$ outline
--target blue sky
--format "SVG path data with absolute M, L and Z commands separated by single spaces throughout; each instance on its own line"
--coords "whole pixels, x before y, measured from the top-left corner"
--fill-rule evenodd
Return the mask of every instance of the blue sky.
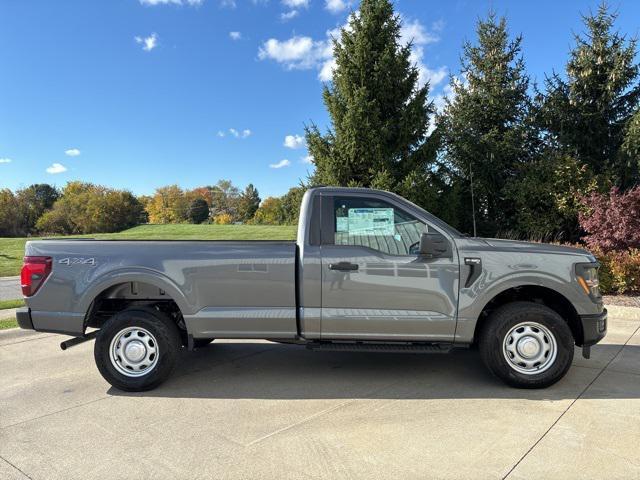
M 283 194 L 313 167 L 305 162 L 307 152 L 301 139 L 304 123 L 315 122 L 323 128 L 329 121 L 321 99 L 321 84 L 332 66 L 327 40 L 331 31 L 345 24 L 351 7 L 347 0 L 158 0 L 60 1 L 0 0 L 0 188 L 16 189 L 41 181 L 63 186 L 69 180 L 89 181 L 148 195 L 158 186 L 177 183 L 186 189 L 213 183 L 224 177 L 243 187 L 252 181 L 263 196 Z M 596 8 L 596 1 L 458 1 L 396 0 L 396 8 L 405 22 L 404 35 L 416 42 L 414 57 L 421 69 L 423 79 L 432 79 L 432 97 L 440 102 L 450 74 L 458 73 L 462 41 L 474 38 L 474 22 L 491 8 L 508 17 L 511 33 L 524 35 L 523 51 L 528 70 L 539 83 L 553 69 L 562 71 L 572 42 L 572 32 L 581 32 L 580 14 Z M 618 29 L 632 37 L 640 29 L 640 1 L 611 2 L 619 14 Z

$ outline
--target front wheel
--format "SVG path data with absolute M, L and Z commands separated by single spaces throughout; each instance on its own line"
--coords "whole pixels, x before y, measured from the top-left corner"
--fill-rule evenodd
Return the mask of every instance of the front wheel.
M 124 391 L 143 391 L 153 389 L 165 380 L 174 368 L 181 345 L 181 341 L 178 329 L 174 322 L 163 313 L 150 308 L 132 307 L 116 314 L 104 323 L 97 336 L 94 348 L 95 363 L 103 377 L 113 386 Z
M 484 363 L 492 373 L 509 385 L 518 388 L 544 388 L 557 382 L 566 374 L 572 363 L 574 351 L 574 340 L 568 324 L 558 313 L 546 306 L 531 302 L 515 302 L 503 306 L 494 311 L 487 320 L 488 322 L 481 332 L 479 340 L 480 353 Z

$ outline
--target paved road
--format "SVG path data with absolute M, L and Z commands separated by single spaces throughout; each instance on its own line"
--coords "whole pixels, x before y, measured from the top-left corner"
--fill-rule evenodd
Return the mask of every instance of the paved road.
M 20 286 L 20 276 L 15 276 L 13 277 L 0 277 L 0 301 L 18 299 L 22 298 L 22 294 Z
M 0 334 L 0 479 L 187 478 L 246 479 L 277 478 L 377 478 L 381 479 L 468 478 L 596 478 L 619 479 L 640 478 L 640 309 L 614 308 L 606 344 L 595 347 L 590 361 L 577 357 L 568 377 L 554 387 L 543 391 L 511 390 L 490 376 L 481 365 L 477 352 L 463 351 L 448 355 L 413 355 L 311 352 L 299 347 L 259 342 L 218 341 L 207 348 L 184 356 L 172 379 L 154 392 L 127 395 L 106 385 L 94 367 L 90 342 L 63 352 L 57 346 L 62 337 L 14 330 Z

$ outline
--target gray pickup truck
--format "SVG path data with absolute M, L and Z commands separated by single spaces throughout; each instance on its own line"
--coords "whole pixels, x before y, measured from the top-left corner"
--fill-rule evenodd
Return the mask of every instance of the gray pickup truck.
M 154 388 L 169 376 L 181 349 L 203 348 L 214 339 L 265 339 L 319 350 L 397 352 L 446 352 L 455 347 L 478 346 L 481 357 L 490 371 L 512 387 L 543 388 L 561 379 L 571 366 L 576 344 L 588 359 L 590 347 L 606 336 L 607 316 L 598 287 L 597 260 L 587 251 L 570 247 L 494 239 L 468 238 L 419 207 L 392 193 L 367 189 L 321 187 L 308 190 L 302 201 L 297 241 L 143 241 L 50 239 L 27 242 L 21 282 L 27 306 L 16 313 L 20 327 L 75 336 L 60 345 L 65 348 L 95 337 L 94 357 L 102 377 L 119 389 L 137 391 Z

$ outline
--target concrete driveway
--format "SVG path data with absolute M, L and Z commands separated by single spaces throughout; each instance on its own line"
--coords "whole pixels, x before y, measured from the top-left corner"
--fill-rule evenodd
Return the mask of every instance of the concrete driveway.
M 607 343 L 595 347 L 590 361 L 577 357 L 566 379 L 548 390 L 531 391 L 508 389 L 486 372 L 476 351 L 461 351 L 448 355 L 417 355 L 311 352 L 303 348 L 260 342 L 216 342 L 206 349 L 184 355 L 173 377 L 156 391 L 129 395 L 114 389 L 102 380 L 93 364 L 91 342 L 63 352 L 57 347 L 63 337 L 15 330 L 0 334 L 0 479 L 238 478 L 373 478 L 386 479 L 463 478 L 589 478 L 628 479 L 640 477 L 640 309 L 613 307 Z

